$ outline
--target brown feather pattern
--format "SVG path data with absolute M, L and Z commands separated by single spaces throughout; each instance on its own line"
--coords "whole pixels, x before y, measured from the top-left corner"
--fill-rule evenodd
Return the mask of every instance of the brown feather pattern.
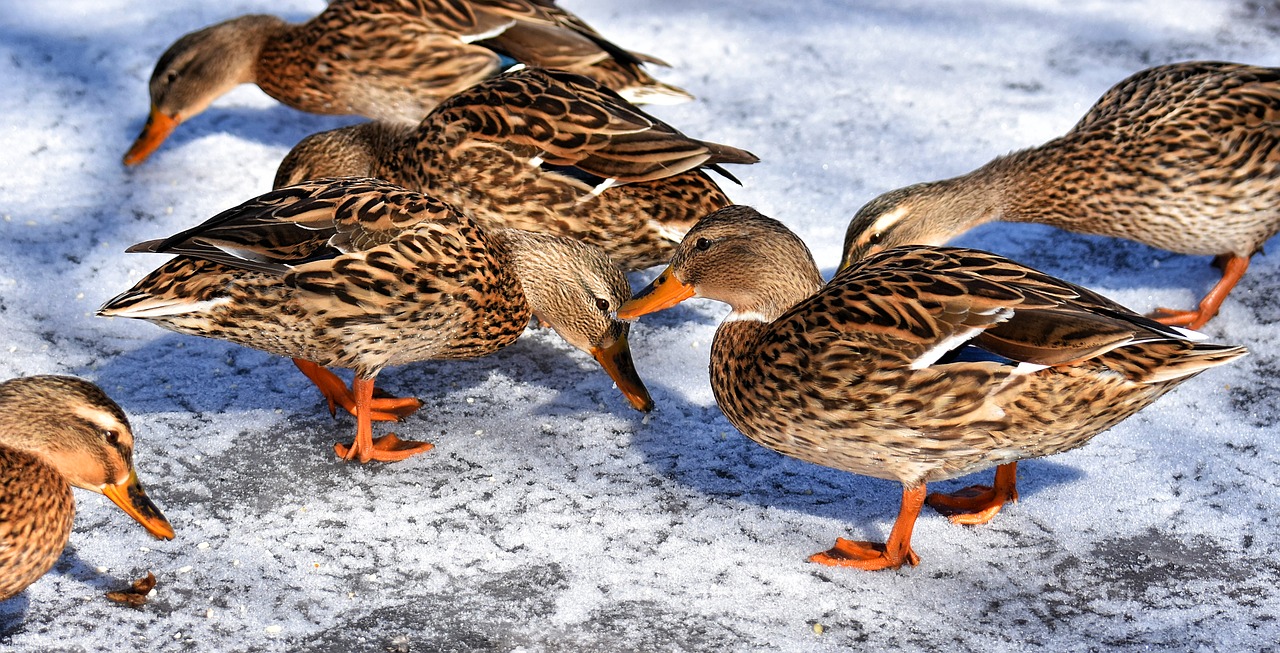
M 613 259 L 626 268 L 642 268 L 667 260 L 677 238 L 703 214 L 730 204 L 728 198 L 700 168 L 727 163 L 755 163 L 756 156 L 733 147 L 692 139 L 631 105 L 612 91 L 586 78 L 557 70 L 527 69 L 478 84 L 443 103 L 412 131 L 386 123 L 364 124 L 316 134 L 299 143 L 281 164 L 274 183 L 278 186 L 329 176 L 374 176 L 433 195 L 458 206 L 486 228 L 500 226 L 572 236 L 605 249 Z M 617 183 L 600 191 L 596 187 L 607 178 Z
M 125 413 L 96 385 L 75 377 L 44 375 L 13 379 L 0 383 L 0 602 L 14 596 L 45 574 L 59 558 L 71 533 L 75 511 L 72 485 L 101 493 L 104 485 L 114 485 L 133 475 L 133 436 Z M 143 502 L 130 507 L 150 509 L 146 514 L 162 522 L 164 518 L 145 496 L 139 484 L 135 489 Z
M 328 114 L 354 114 L 385 120 L 415 123 L 444 98 L 500 72 L 503 55 L 529 65 L 552 66 L 591 76 L 621 91 L 634 93 L 638 100 L 658 96 L 689 100 L 687 92 L 654 80 L 640 66 L 658 59 L 634 55 L 608 41 L 580 19 L 552 3 L 521 0 L 335 0 L 309 22 L 293 25 L 269 16 L 245 16 L 184 36 L 161 57 L 151 80 L 152 103 L 167 114 L 189 118 L 236 82 L 254 82 L 276 100 L 305 111 Z M 203 75 L 188 74 L 195 68 L 205 69 Z
M 861 209 L 850 224 L 845 241 L 845 264 L 855 261 L 874 249 L 909 243 L 938 244 L 984 221 L 995 220 L 1038 222 L 1085 233 L 1126 238 L 1182 254 L 1251 256 L 1280 229 L 1280 69 L 1216 62 L 1189 62 L 1156 67 L 1137 73 L 1109 90 L 1067 134 L 1042 145 L 998 158 L 971 173 L 953 179 L 907 187 L 883 195 Z M 905 213 L 891 228 L 876 231 L 883 217 L 898 210 Z
M 178 332 L 227 340 L 282 356 L 353 370 L 372 379 L 383 367 L 429 359 L 465 359 L 487 355 L 511 343 L 524 331 L 535 311 L 571 344 L 587 352 L 625 340 L 627 328 L 611 314 L 631 293 L 624 277 L 600 250 L 566 238 L 499 229 L 486 231 L 445 202 L 375 179 L 348 178 L 324 180 L 277 189 L 226 211 L 198 226 L 167 239 L 142 243 L 133 250 L 178 254 L 128 290 L 104 304 L 98 314 L 141 318 Z
M 784 454 L 859 474 L 902 481 L 907 487 L 967 474 L 998 464 L 1068 451 L 1134 413 L 1192 375 L 1245 354 L 1244 348 L 1192 342 L 1182 332 L 1137 315 L 1090 291 L 988 253 L 973 250 L 912 246 L 890 249 L 841 272 L 824 287 L 804 245 L 780 224 L 745 207 L 732 207 L 707 217 L 691 230 L 672 261 L 672 272 L 701 296 L 730 301 L 740 319 L 728 319 L 718 330 L 711 352 L 711 379 L 717 401 L 730 421 L 749 438 Z M 941 355 L 967 345 L 987 350 L 1012 360 L 949 361 Z M 1018 362 L 1048 364 L 1044 369 L 1020 370 Z M 771 251 L 752 260 L 739 251 Z M 705 251 L 694 244 L 706 239 Z
M 153 251 L 180 254 L 100 309 L 101 315 L 137 315 L 178 332 L 224 339 L 279 355 L 306 359 L 324 366 L 345 367 L 370 377 L 386 366 L 434 358 L 467 358 L 488 354 L 515 340 L 531 318 L 518 279 L 504 266 L 505 248 L 446 203 L 375 180 L 341 180 L 276 190 L 222 213 L 202 225 L 161 242 Z M 253 251 L 257 258 L 249 262 L 235 252 Z

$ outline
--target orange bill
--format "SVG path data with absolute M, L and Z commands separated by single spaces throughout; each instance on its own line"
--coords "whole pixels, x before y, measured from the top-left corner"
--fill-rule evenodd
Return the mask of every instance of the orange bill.
M 124 157 L 122 162 L 127 166 L 132 166 L 142 162 L 159 147 L 180 122 L 179 118 L 169 116 L 152 106 L 148 119 L 142 131 Z
M 175 534 L 173 528 L 158 508 L 149 498 L 138 480 L 136 471 L 131 470 L 129 477 L 125 482 L 113 485 L 105 485 L 102 489 L 103 494 L 130 516 L 141 524 L 155 537 L 165 539 L 173 539 Z
M 634 366 L 625 332 L 623 332 L 611 346 L 594 348 L 590 352 L 610 376 L 635 409 L 645 412 L 650 412 L 655 404 Z
M 652 282 L 619 308 L 617 315 L 620 319 L 631 320 L 646 314 L 672 307 L 695 294 L 694 286 L 687 285 L 676 278 L 669 266 Z

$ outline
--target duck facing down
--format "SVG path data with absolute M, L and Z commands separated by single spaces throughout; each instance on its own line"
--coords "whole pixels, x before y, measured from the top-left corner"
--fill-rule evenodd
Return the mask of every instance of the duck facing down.
M 999 465 L 995 486 L 927 497 L 929 502 L 967 524 L 989 520 L 1004 502 L 1015 498 L 1016 461 L 1071 450 L 1151 403 L 1164 393 L 1202 371 L 1245 355 L 1244 348 L 1191 341 L 1189 332 L 1142 317 L 1094 293 L 989 253 L 966 249 L 906 246 L 883 251 L 841 271 L 825 286 L 806 246 L 787 227 L 744 206 L 733 206 L 705 217 L 688 232 L 667 269 L 618 312 L 628 320 L 696 296 L 727 302 L 733 309 L 718 329 L 711 350 L 711 382 L 717 402 L 731 423 L 752 440 L 786 455 L 849 472 L 898 481 L 903 487 L 901 510 L 886 544 L 841 540 L 812 561 L 874 570 L 918 563 L 910 536 L 930 484 Z
M 70 537 L 75 509 L 72 486 L 105 495 L 157 538 L 172 539 L 175 531 L 143 490 L 133 466 L 133 435 L 124 412 L 98 386 L 77 377 L 42 375 L 12 379 L 0 384 L 0 602 L 15 596 L 46 573 L 59 558 Z
M 448 204 L 376 179 L 336 179 L 280 188 L 225 211 L 199 226 L 166 239 L 142 243 L 129 250 L 179 254 L 99 309 L 98 315 L 140 318 L 177 332 L 222 339 L 291 358 L 324 394 L 332 411 L 339 405 L 358 418 L 354 445 L 336 445 L 339 456 L 361 460 L 399 460 L 431 449 L 429 443 L 404 441 L 391 434 L 372 439 L 372 420 L 395 421 L 421 406 L 417 399 L 375 396 L 374 379 L 384 367 L 432 359 L 471 359 L 492 353 L 515 341 L 535 315 L 572 345 L 594 355 L 635 408 L 648 412 L 653 404 L 632 363 L 627 341 L 628 326 L 612 314 L 631 295 L 625 277 L 600 250 L 563 237 L 512 230 L 482 230 Z M 350 389 L 326 367 L 353 368 L 356 376 Z
M 1194 310 L 1159 309 L 1154 316 L 1162 322 L 1197 329 L 1211 319 L 1268 239 L 1280 232 L 1280 69 L 1216 62 L 1187 62 L 1156 67 L 1137 73 L 1109 90 L 1069 133 L 1039 146 L 1002 156 L 967 174 L 947 180 L 917 184 L 886 193 L 858 210 L 846 233 L 843 266 L 871 253 L 901 244 L 941 244 L 979 224 L 995 220 L 1040 223 L 1082 233 L 1125 238 L 1181 254 L 1213 255 L 1224 275 Z

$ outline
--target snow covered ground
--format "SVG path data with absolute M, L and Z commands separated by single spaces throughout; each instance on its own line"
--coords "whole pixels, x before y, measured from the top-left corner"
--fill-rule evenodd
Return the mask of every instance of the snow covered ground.
M 920 567 L 874 573 L 826 569 L 805 561 L 840 536 L 883 540 L 897 510 L 898 486 L 783 458 L 739 436 L 716 409 L 705 374 L 709 343 L 725 306 L 701 301 L 642 320 L 631 332 L 636 361 L 658 404 L 648 421 L 630 409 L 595 363 L 547 332 L 533 332 L 503 352 L 480 361 L 428 363 L 389 370 L 378 379 L 392 392 L 421 397 L 426 406 L 396 431 L 438 445 L 434 452 L 388 466 L 336 461 L 330 445 L 354 433 L 353 419 L 328 417 L 318 394 L 288 361 L 222 342 L 175 335 L 147 324 L 95 318 L 92 311 L 164 259 L 121 253 L 135 241 L 172 234 L 267 189 L 280 157 L 306 134 L 353 121 L 297 113 L 244 86 L 183 127 L 148 163 L 129 171 L 118 162 L 146 115 L 146 80 L 158 55 L 181 34 L 234 15 L 270 12 L 301 21 L 323 7 L 319 0 L 142 3 L 108 0 L 33 3 L 5 0 L 0 8 L 0 352 L 0 376 L 73 372 L 101 383 L 135 421 L 140 475 L 179 533 L 173 542 L 157 542 L 102 497 L 80 492 L 76 531 L 55 571 L 0 607 L 0 648 L 22 651 L 137 650 L 444 651 L 711 650 L 1273 650 L 1280 639 L 1280 480 L 1276 422 L 1280 397 L 1280 263 L 1261 255 L 1206 332 L 1216 340 L 1247 345 L 1252 356 L 1198 377 L 1079 451 L 1022 465 L 1021 500 L 984 528 L 961 528 L 926 510 L 915 528 Z M 889 188 L 965 172 L 1001 153 L 1042 142 L 1068 129 L 1106 88 L 1144 66 L 1200 57 L 1280 66 L 1280 3 L 1268 1 L 1033 1 L 563 0 L 619 44 L 665 58 L 675 66 L 657 75 L 700 96 L 696 103 L 653 111 L 692 136 L 748 148 L 763 162 L 734 171 L 746 184 L 729 194 L 796 228 L 829 276 L 848 217 L 864 202 Z M 1034 226 L 988 225 L 958 242 L 994 250 L 1103 292 L 1137 309 L 1192 305 L 1218 277 L 1206 260 Z M 152 601 L 136 611 L 103 599 L 150 569 L 160 581 Z

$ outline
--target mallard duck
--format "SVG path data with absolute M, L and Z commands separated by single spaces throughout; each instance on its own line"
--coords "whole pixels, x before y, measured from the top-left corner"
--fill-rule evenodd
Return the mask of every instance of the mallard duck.
M 617 312 L 627 320 L 695 296 L 727 302 L 733 309 L 716 332 L 711 351 L 710 376 L 716 400 L 730 422 L 751 439 L 785 455 L 858 474 L 899 481 L 903 487 L 901 510 L 886 544 L 838 540 L 835 547 L 810 559 L 818 563 L 876 569 L 919 563 L 911 547 L 912 527 L 926 499 L 926 484 L 998 466 L 995 487 L 977 487 L 952 495 L 929 495 L 928 501 L 966 524 L 989 520 L 1004 502 L 1016 498 L 1016 461 L 1071 450 L 1154 401 L 1160 395 L 1200 372 L 1246 354 L 1242 347 L 1192 342 L 1188 331 L 1146 319 L 1092 292 L 989 253 L 969 249 L 905 246 L 883 251 L 843 270 L 825 286 L 805 244 L 780 223 L 737 205 L 709 215 L 690 230 L 665 271 Z
M 1251 258 L 1280 228 L 1280 69 L 1215 62 L 1190 62 L 1155 67 L 1135 74 L 1109 90 L 1068 134 L 1039 146 L 999 157 L 973 172 L 947 180 L 913 185 L 886 193 L 860 209 L 847 228 L 842 265 L 848 265 L 870 253 L 902 244 L 941 244 L 972 227 L 991 221 L 1038 222 L 1077 232 L 1129 239 L 1182 254 L 1214 255 L 1224 275 L 1194 310 L 1159 309 L 1153 316 L 1167 324 L 1199 328 L 1217 313 L 1222 302 L 1245 272 Z
M 602 247 L 616 263 L 632 270 L 665 262 L 682 234 L 702 215 L 731 203 L 717 185 L 701 168 L 711 168 L 731 178 L 718 164 L 758 162 L 753 154 L 733 147 L 693 139 L 638 109 L 607 88 L 586 77 L 554 70 L 525 69 L 482 82 L 442 103 L 415 128 L 385 123 L 362 124 L 313 135 L 298 144 L 282 162 L 274 182 L 277 187 L 315 178 L 339 176 L 372 176 L 429 194 L 461 208 L 484 226 L 501 226 L 568 235 Z
M 124 412 L 97 385 L 76 377 L 45 375 L 13 379 L 0 383 L 0 602 L 12 598 L 47 572 L 61 555 L 71 532 L 75 508 L 72 486 L 103 494 L 158 538 L 173 539 L 174 531 L 159 509 L 145 494 L 133 466 L 133 435 Z
M 145 127 L 124 158 L 125 165 L 136 165 L 155 151 L 176 126 L 200 113 L 215 99 L 241 83 L 255 83 L 268 95 L 293 108 L 317 114 L 354 114 L 387 121 L 415 123 L 443 99 L 516 63 L 560 68 L 592 76 L 637 102 L 672 103 L 693 99 L 686 91 L 654 80 L 640 67 L 646 63 L 666 66 L 661 60 L 615 46 L 576 16 L 545 0 L 335 0 L 322 13 L 303 24 L 290 24 L 270 14 L 242 16 L 183 36 L 160 57 L 149 82 L 151 110 Z
M 417 399 L 375 396 L 374 379 L 384 367 L 431 359 L 469 359 L 493 353 L 517 339 L 534 315 L 556 330 L 568 343 L 596 357 L 634 407 L 648 412 L 653 404 L 631 361 L 625 325 L 612 314 L 631 294 L 624 276 L 599 249 L 566 238 L 507 229 L 483 230 L 444 202 L 374 179 L 335 179 L 276 189 L 215 216 L 201 225 L 168 238 L 137 244 L 128 251 L 178 254 L 98 310 L 98 315 L 140 318 L 180 333 L 223 339 L 292 359 L 327 398 L 331 412 L 339 405 L 358 418 L 355 443 L 334 448 L 345 459 L 392 461 L 431 449 L 430 443 L 402 441 L 392 433 L 373 440 L 371 421 L 401 419 L 421 406 Z M 327 367 L 353 368 L 355 379 L 349 389 Z

